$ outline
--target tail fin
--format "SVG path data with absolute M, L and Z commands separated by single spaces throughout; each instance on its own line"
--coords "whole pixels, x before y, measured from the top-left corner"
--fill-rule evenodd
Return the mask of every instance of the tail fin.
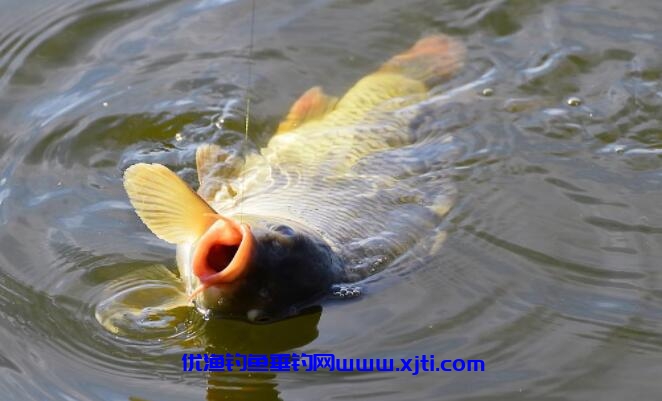
M 295 122 L 300 125 L 309 120 L 310 116 L 320 119 L 320 123 L 336 124 L 351 124 L 362 119 L 367 112 L 383 106 L 385 111 L 390 107 L 402 107 L 420 100 L 427 95 L 429 88 L 448 78 L 463 66 L 465 54 L 465 48 L 459 41 L 443 35 L 431 35 L 420 40 L 408 50 L 395 56 L 381 66 L 377 71 L 362 78 L 336 103 L 336 99 L 327 97 L 318 89 L 309 90 L 293 107 L 288 117 L 279 129 L 279 133 L 291 128 L 288 124 Z M 388 104 L 390 99 L 403 98 L 401 102 Z
M 464 47 L 459 41 L 443 35 L 432 35 L 419 40 L 415 45 L 408 50 L 393 57 L 381 66 L 378 72 L 393 73 L 400 74 L 412 79 L 420 81 L 430 87 L 442 80 L 447 79 L 463 66 L 466 51 Z

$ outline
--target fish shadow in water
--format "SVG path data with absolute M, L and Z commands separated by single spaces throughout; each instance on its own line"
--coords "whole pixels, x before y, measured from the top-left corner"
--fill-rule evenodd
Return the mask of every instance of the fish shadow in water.
M 295 349 L 310 343 L 319 336 L 318 325 L 323 307 L 315 306 L 294 317 L 267 324 L 256 324 L 238 320 L 232 320 L 225 318 L 212 318 L 206 323 L 202 337 L 205 344 L 205 353 L 210 354 L 224 355 L 247 354 L 262 354 L 267 355 L 277 353 L 299 353 Z M 276 379 L 277 373 L 273 372 L 240 372 L 238 367 L 233 367 L 233 371 L 210 372 L 207 382 L 207 391 L 206 400 L 225 400 L 229 399 L 238 400 L 247 399 L 280 400 Z

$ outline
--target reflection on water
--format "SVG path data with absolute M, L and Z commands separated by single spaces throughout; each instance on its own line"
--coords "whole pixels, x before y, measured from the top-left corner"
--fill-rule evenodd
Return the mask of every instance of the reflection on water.
M 452 133 L 458 153 L 447 170 L 458 188 L 457 202 L 439 229 L 448 233 L 443 245 L 424 241 L 418 248 L 435 249 L 431 258 L 417 250 L 363 283 L 364 295 L 356 301 L 325 304 L 323 310 L 267 326 L 204 318 L 176 302 L 181 290 L 174 274 L 174 250 L 152 236 L 136 218 L 121 187 L 121 170 L 136 162 L 165 163 L 194 184 L 193 155 L 198 143 L 213 142 L 237 149 L 242 142 L 250 0 L 43 2 L 7 1 L 0 16 L 0 344 L 0 390 L 6 400 L 335 399 L 621 399 L 637 394 L 643 399 L 656 399 L 662 390 L 657 373 L 662 347 L 662 274 L 662 220 L 658 211 L 662 195 L 662 125 L 658 110 L 662 107 L 660 5 L 657 0 L 615 1 L 352 1 L 329 0 L 257 2 L 251 144 L 263 146 L 292 101 L 315 84 L 334 95 L 427 32 L 441 30 L 466 42 L 469 58 L 463 73 L 433 91 L 438 95 L 416 127 L 433 135 Z M 486 372 L 410 375 L 394 372 L 182 373 L 181 355 L 191 353 L 329 352 L 345 358 L 406 357 L 425 353 L 448 358 L 485 359 Z M 426 155 L 445 154 L 432 147 Z

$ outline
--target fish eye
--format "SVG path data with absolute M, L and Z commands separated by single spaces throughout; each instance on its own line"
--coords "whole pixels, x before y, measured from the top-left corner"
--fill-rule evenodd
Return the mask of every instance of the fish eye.
M 286 225 L 279 225 L 275 227 L 274 230 L 275 231 L 279 232 L 281 234 L 288 236 L 293 236 L 295 233 L 295 231 L 290 227 Z

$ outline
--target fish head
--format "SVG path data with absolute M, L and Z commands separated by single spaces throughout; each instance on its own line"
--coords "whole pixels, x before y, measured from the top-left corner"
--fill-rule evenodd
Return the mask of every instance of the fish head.
M 196 305 L 200 311 L 257 322 L 267 322 L 295 315 L 328 293 L 331 286 L 340 279 L 341 269 L 340 260 L 326 242 L 310 231 L 289 222 L 285 224 L 253 219 L 250 223 L 242 223 L 237 220 L 223 217 L 206 231 L 199 240 L 188 247 L 178 249 L 189 257 L 179 258 L 183 275 L 192 275 L 191 283 L 198 286 L 191 292 Z
M 156 236 L 177 246 L 177 257 L 180 275 L 198 309 L 206 313 L 217 313 L 224 316 L 259 322 L 271 321 L 290 316 L 313 304 L 327 293 L 333 284 L 341 280 L 343 270 L 339 258 L 321 236 L 299 224 L 279 218 L 222 215 L 218 213 L 173 172 L 163 165 L 139 163 L 128 168 L 124 175 L 124 185 L 130 201 L 139 217 Z

